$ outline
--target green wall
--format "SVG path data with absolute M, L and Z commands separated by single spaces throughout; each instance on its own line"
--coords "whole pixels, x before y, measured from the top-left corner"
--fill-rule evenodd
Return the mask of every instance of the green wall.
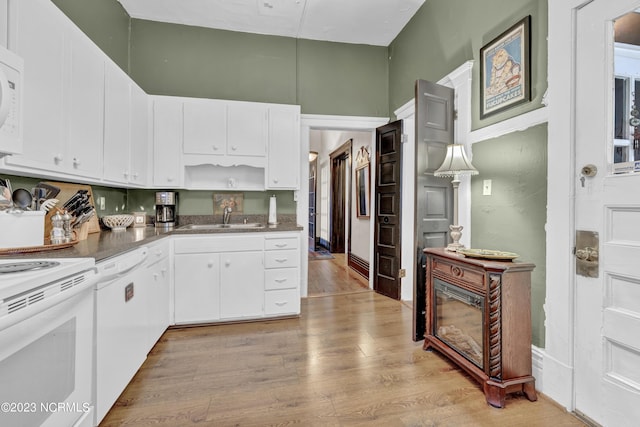
M 473 247 L 509 251 L 520 255 L 519 260 L 536 263 L 536 267 L 532 274 L 532 315 L 533 343 L 544 348 L 544 317 L 543 306 L 545 298 L 546 267 L 545 262 L 547 183 L 547 124 L 533 127 L 523 132 L 516 132 L 497 138 L 480 142 L 473 145 L 473 164 L 479 170 L 479 175 L 473 177 L 471 184 L 471 239 Z M 492 195 L 483 195 L 483 180 L 492 180 Z
M 476 129 L 540 107 L 542 98 L 547 88 L 547 0 L 491 0 L 479 1 L 457 0 L 428 0 L 389 46 L 390 102 L 389 110 L 392 112 L 414 97 L 414 86 L 416 78 L 436 82 L 469 60 L 473 60 L 472 128 Z M 479 120 L 479 52 L 481 48 L 511 26 L 527 15 L 531 15 L 532 102 L 511 109 L 483 120 Z
M 130 18 L 120 3 L 116 0 L 52 0 L 61 10 L 117 64 L 126 72 L 129 67 L 129 32 Z

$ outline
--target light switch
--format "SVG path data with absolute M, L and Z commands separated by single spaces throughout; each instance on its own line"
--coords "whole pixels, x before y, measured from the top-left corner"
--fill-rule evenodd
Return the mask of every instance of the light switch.
M 492 191 L 492 180 L 483 180 L 483 195 L 491 195 Z
M 106 208 L 106 203 L 105 198 L 104 196 L 100 196 L 98 199 L 98 202 L 100 210 L 105 210 Z

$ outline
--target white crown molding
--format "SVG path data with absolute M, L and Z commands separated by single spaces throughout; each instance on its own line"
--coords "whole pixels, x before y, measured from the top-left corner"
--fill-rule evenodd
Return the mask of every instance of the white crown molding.
M 535 110 L 514 117 L 489 126 L 472 131 L 469 135 L 469 141 L 471 144 L 494 138 L 518 131 L 522 131 L 534 126 L 548 122 L 548 107 L 544 106 Z
M 389 123 L 389 118 L 383 117 L 342 116 L 321 115 L 303 114 L 301 116 L 301 122 L 302 126 L 307 126 L 314 129 L 345 130 L 373 130 L 385 124 Z

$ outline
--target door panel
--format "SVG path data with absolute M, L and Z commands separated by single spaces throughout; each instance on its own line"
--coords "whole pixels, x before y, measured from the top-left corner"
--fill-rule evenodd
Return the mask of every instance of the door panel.
M 575 86 L 576 90 L 575 107 L 576 112 L 575 135 L 575 229 L 597 233 L 600 243 L 593 248 L 600 253 L 594 258 L 576 259 L 576 264 L 588 262 L 595 264 L 593 277 L 577 275 L 575 279 L 575 409 L 601 425 L 635 425 L 640 417 L 640 342 L 637 332 L 640 328 L 640 276 L 636 263 L 640 256 L 640 233 L 637 228 L 640 218 L 640 173 L 612 175 L 613 147 L 614 88 L 613 45 L 614 39 L 613 22 L 622 15 L 640 7 L 639 0 L 596 0 L 577 10 Z M 595 165 L 598 172 L 593 176 L 580 176 L 582 167 L 589 164 Z M 583 256 L 584 252 L 577 246 L 576 256 Z
M 401 153 L 402 121 L 398 121 L 381 127 L 376 130 L 376 168 L 375 193 L 376 207 L 374 219 L 374 290 L 379 293 L 395 299 L 400 299 L 400 291 L 399 270 L 401 253 L 400 247 L 401 179 Z
M 346 253 L 347 241 L 346 237 L 347 233 L 348 222 L 350 218 L 350 205 L 351 196 L 350 192 L 351 172 L 351 162 L 352 140 L 350 139 L 330 154 L 331 172 L 331 209 L 330 234 L 331 238 L 330 245 L 330 251 L 333 253 Z
M 453 129 L 454 117 L 454 93 L 453 89 L 419 79 L 416 83 L 416 108 L 415 115 L 416 137 L 416 198 L 415 202 L 416 210 L 415 236 L 416 246 L 416 281 L 414 285 L 414 340 L 423 340 L 426 324 L 426 293 L 423 249 L 430 247 L 446 247 L 449 239 L 449 228 L 453 214 L 453 204 L 451 180 L 433 177 L 433 173 L 442 163 L 446 154 L 446 147 L 454 141 Z

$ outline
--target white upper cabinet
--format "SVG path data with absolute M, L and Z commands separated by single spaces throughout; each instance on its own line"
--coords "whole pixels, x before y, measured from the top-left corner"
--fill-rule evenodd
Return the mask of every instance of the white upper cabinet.
M 65 34 L 62 30 L 62 14 L 51 3 L 44 0 L 15 2 L 16 12 L 16 33 L 15 42 L 10 46 L 24 61 L 23 124 L 23 154 L 6 157 L 7 164 L 47 169 L 59 168 L 55 158 L 64 152 L 63 123 L 63 99 Z
M 184 131 L 183 152 L 186 164 L 211 164 L 227 166 L 246 165 L 264 168 L 267 142 L 267 125 L 268 109 L 267 104 L 207 99 L 184 99 Z M 200 155 L 210 156 L 212 157 L 200 157 Z
M 149 96 L 141 89 L 114 63 L 107 61 L 105 73 L 105 115 L 104 138 L 104 181 L 135 186 L 145 186 L 148 182 L 149 143 Z
M 153 106 L 153 185 L 157 187 L 172 188 L 181 188 L 183 175 L 181 157 L 183 131 L 182 126 L 182 101 L 178 98 L 160 96 L 154 97 Z
M 65 61 L 67 68 L 65 75 L 68 81 L 65 85 L 65 122 L 67 126 L 66 137 L 66 156 L 59 163 L 66 172 L 87 177 L 100 178 L 102 174 L 103 126 L 104 108 L 104 57 L 102 53 L 80 30 L 73 26 L 67 26 L 68 35 L 66 52 L 68 57 Z
M 104 97 L 104 55 L 52 2 L 45 0 L 34 0 L 23 2 L 15 2 L 15 44 L 11 46 L 25 62 L 23 115 L 24 119 L 23 154 L 9 157 L 6 161 L 7 165 L 18 166 L 18 172 L 25 168 L 40 174 L 58 177 L 71 176 L 99 179 L 102 175 L 103 119 Z
M 266 179 L 266 189 L 298 189 L 300 185 L 299 181 L 300 155 L 300 107 L 293 105 L 271 105 L 269 109 L 268 161 Z
M 115 64 L 107 63 L 105 76 L 104 139 L 104 180 L 120 183 L 128 183 L 130 174 L 130 157 L 129 153 L 131 116 L 130 81 L 129 77 Z
M 138 86 L 132 81 L 130 85 L 131 91 L 130 132 L 129 161 L 130 168 L 129 179 L 129 183 L 139 186 L 145 186 L 149 184 L 150 140 L 149 134 L 150 104 L 149 96 Z
M 229 102 L 227 109 L 227 154 L 235 156 L 255 156 L 264 157 L 266 153 L 267 129 L 267 105 L 258 103 L 241 103 Z
M 227 107 L 226 102 L 214 100 L 190 100 L 183 103 L 184 126 L 183 154 L 192 154 L 213 155 L 222 156 L 227 154 Z

